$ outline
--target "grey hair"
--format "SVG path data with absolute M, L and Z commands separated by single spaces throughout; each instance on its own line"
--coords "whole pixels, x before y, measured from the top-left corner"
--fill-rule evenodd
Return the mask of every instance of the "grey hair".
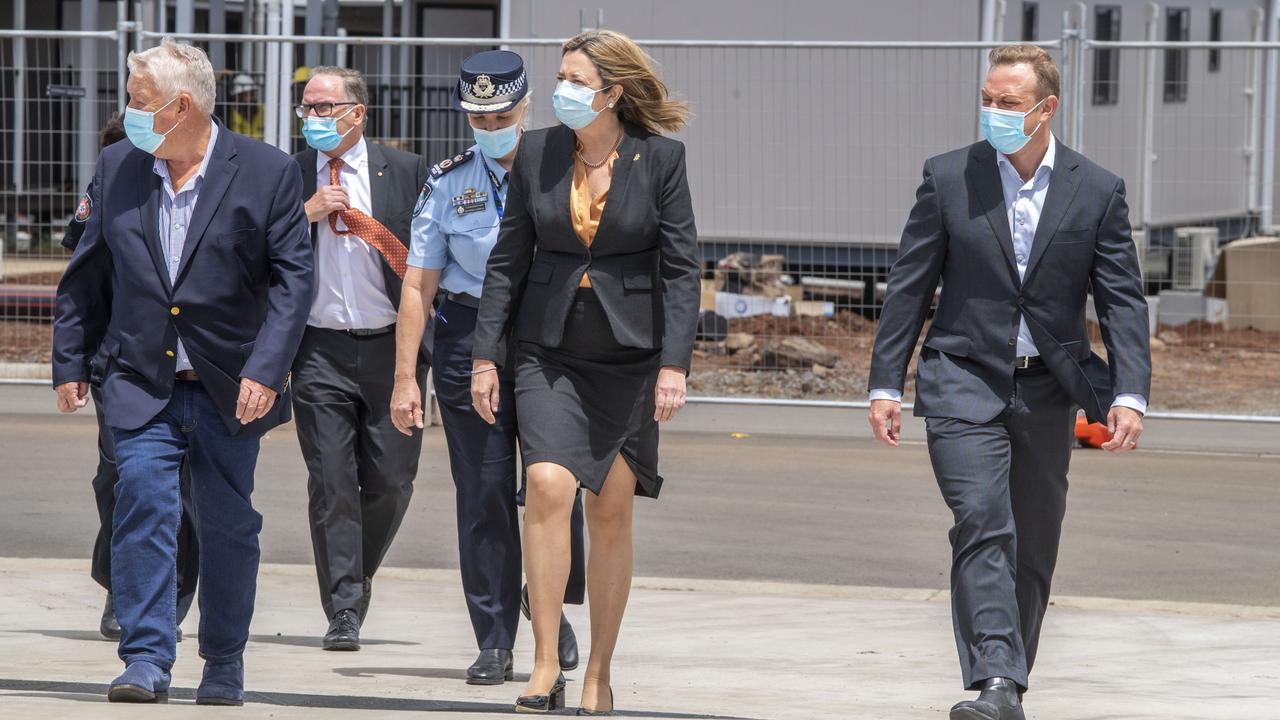
M 369 94 L 367 85 L 364 75 L 357 70 L 333 66 L 317 66 L 312 70 L 311 79 L 321 76 L 334 76 L 342 79 L 347 96 L 352 101 L 369 107 Z
M 173 38 L 165 38 L 160 45 L 140 52 L 131 52 L 128 57 L 128 69 L 131 74 L 145 75 L 152 80 L 166 101 L 170 100 L 183 91 L 191 96 L 195 109 L 206 114 L 213 114 L 216 96 L 214 71 L 205 52 L 196 46 L 176 42 Z

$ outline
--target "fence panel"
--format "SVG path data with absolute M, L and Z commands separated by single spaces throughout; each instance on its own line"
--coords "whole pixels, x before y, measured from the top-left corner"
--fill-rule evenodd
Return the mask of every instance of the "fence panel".
M 672 91 L 690 101 L 695 121 L 677 137 L 685 142 L 706 271 L 703 325 L 690 389 L 695 395 L 854 402 L 863 400 L 877 312 L 888 270 L 926 157 L 974 142 L 984 49 L 975 43 L 732 43 L 656 42 L 647 44 Z M 1154 408 L 1170 410 L 1278 415 L 1280 405 L 1280 245 L 1261 241 L 1219 249 L 1219 244 L 1258 233 L 1262 48 L 1219 48 L 1210 70 L 1207 49 L 1189 49 L 1181 87 L 1170 87 L 1163 73 L 1166 49 L 1105 44 L 1084 49 L 1082 68 L 1066 68 L 1068 77 L 1084 78 L 1082 97 L 1065 88 L 1064 108 L 1080 102 L 1084 153 L 1125 178 L 1156 317 Z M 114 40 L 96 39 L 89 58 L 80 58 L 82 40 L 0 38 L 0 209 L 4 238 L 0 288 L 0 376 L 48 373 L 48 302 L 67 255 L 56 245 L 94 159 L 82 149 L 119 103 Z M 498 41 L 337 39 L 344 64 L 366 73 L 371 93 L 368 133 L 372 139 L 440 160 L 472 144 L 466 120 L 448 101 L 462 59 Z M 218 115 L 235 129 L 261 136 L 267 80 L 291 78 L 305 55 L 304 38 L 238 38 L 258 63 L 220 72 Z M 555 123 L 549 100 L 561 55 L 555 42 L 512 40 L 506 45 L 524 56 L 532 83 L 532 127 Z M 21 163 L 14 158 L 15 47 L 23 44 L 25 115 Z M 301 81 L 279 99 L 290 129 L 285 151 L 304 147 L 290 107 L 301 99 Z M 82 67 L 90 67 L 99 87 L 89 99 L 48 96 L 83 84 Z M 262 61 L 271 42 L 286 50 L 272 78 Z

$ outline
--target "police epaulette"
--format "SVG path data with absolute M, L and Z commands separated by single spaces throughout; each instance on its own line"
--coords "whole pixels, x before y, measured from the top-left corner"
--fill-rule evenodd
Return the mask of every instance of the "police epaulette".
M 463 153 L 448 159 L 443 160 L 433 166 L 430 170 L 430 174 L 432 178 L 439 178 L 449 171 L 471 160 L 474 156 L 474 151 L 468 150 Z

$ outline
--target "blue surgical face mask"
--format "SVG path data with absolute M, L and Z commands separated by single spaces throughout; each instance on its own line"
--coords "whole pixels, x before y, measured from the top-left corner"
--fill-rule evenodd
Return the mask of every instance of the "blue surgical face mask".
M 337 121 L 354 110 L 356 106 L 352 106 L 347 112 L 340 116 L 334 117 L 321 117 L 309 116 L 305 118 L 302 131 L 305 140 L 310 147 L 322 152 L 328 152 L 339 146 L 346 135 L 354 129 L 354 125 L 343 133 L 337 133 Z
M 1026 116 L 1035 111 L 1044 101 L 1043 99 L 1026 112 L 1013 111 L 987 107 L 981 107 L 980 124 L 984 138 L 998 151 L 1006 155 L 1014 154 L 1023 148 L 1043 123 L 1037 125 L 1029 136 L 1024 130 Z
M 144 111 L 130 107 L 126 108 L 123 126 L 127 137 L 134 145 L 145 152 L 152 154 L 159 148 L 169 133 L 177 126 L 178 122 L 165 133 L 159 133 L 155 131 L 154 126 L 155 115 L 166 108 L 176 100 L 176 96 L 155 111 Z
M 491 159 L 499 159 L 507 156 L 515 149 L 520 137 L 520 122 L 515 122 L 510 126 L 492 131 L 473 128 L 474 140 L 484 155 Z
M 579 85 L 564 80 L 559 82 L 552 96 L 553 106 L 557 118 L 560 122 L 574 130 L 582 129 L 593 122 L 600 112 L 593 109 L 594 96 L 601 91 Z

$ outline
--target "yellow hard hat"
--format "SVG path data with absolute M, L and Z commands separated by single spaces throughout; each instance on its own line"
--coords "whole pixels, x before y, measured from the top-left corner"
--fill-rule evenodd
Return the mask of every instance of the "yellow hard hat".
M 305 66 L 300 66 L 294 71 L 292 82 L 295 83 L 304 83 L 308 82 L 311 76 L 311 67 Z

